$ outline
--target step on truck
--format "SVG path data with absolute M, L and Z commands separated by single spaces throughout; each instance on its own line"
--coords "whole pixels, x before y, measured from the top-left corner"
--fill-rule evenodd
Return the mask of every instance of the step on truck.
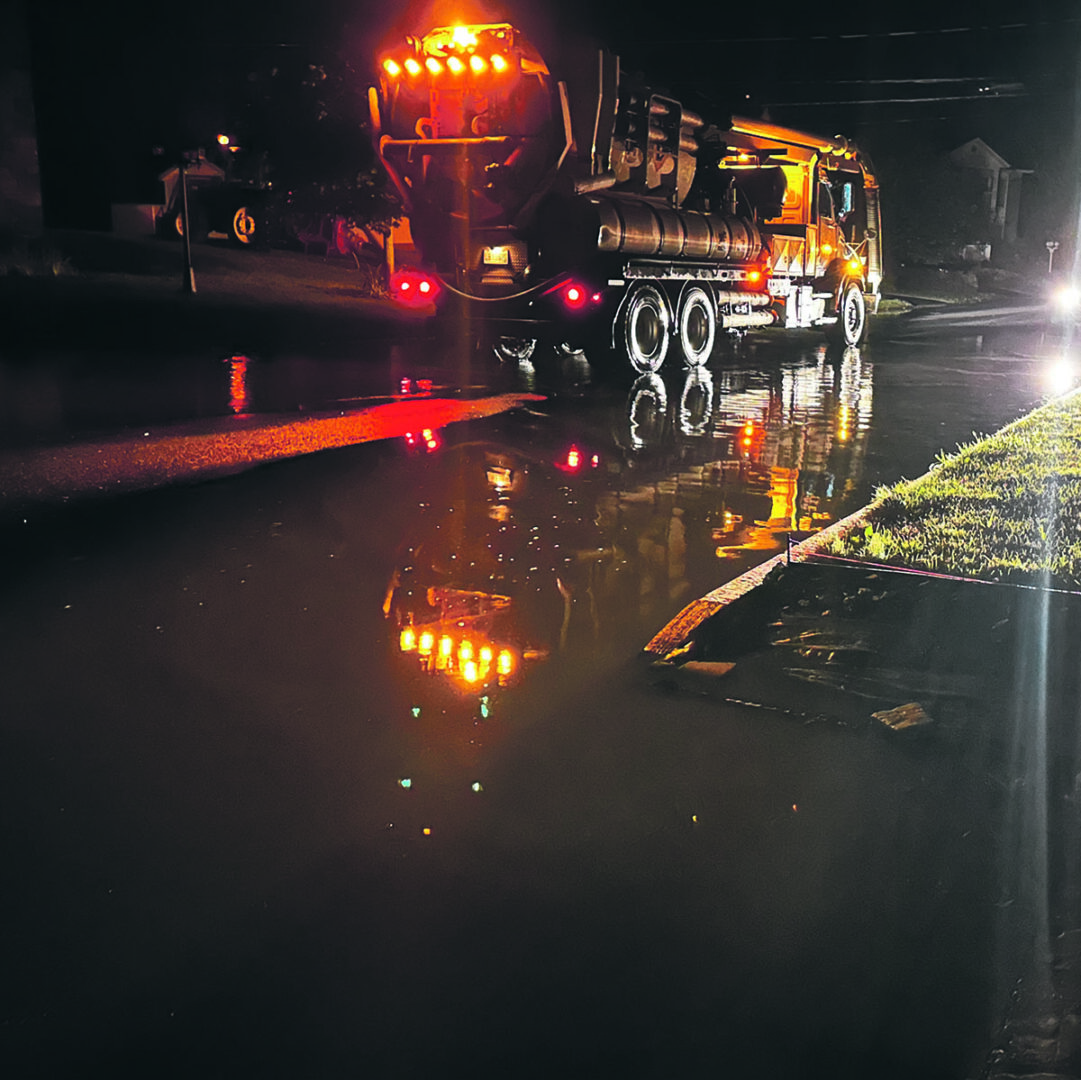
M 505 350 L 524 358 L 544 331 L 569 350 L 596 342 L 625 355 L 638 372 L 655 372 L 672 353 L 691 366 L 706 363 L 719 333 L 756 327 L 821 328 L 837 345 L 858 346 L 867 335 L 868 315 L 877 310 L 882 267 L 878 184 L 866 155 L 844 137 L 825 138 L 754 119 L 732 116 L 715 125 L 621 67 L 619 57 L 602 48 L 563 44 L 552 66 L 517 27 L 504 23 L 440 27 L 402 41 L 379 57 L 379 84 L 368 91 L 377 152 L 403 204 L 403 222 L 385 246 L 390 293 L 401 302 L 456 310 L 499 326 Z

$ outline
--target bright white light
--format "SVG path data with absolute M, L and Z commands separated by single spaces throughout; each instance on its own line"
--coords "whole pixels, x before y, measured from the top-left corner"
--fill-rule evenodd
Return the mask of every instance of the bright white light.
M 1062 286 L 1055 291 L 1054 298 L 1054 303 L 1059 310 L 1066 312 L 1075 311 L 1081 304 L 1081 289 L 1071 284 Z
M 1078 384 L 1079 366 L 1075 359 L 1065 356 L 1049 363 L 1044 373 L 1043 381 L 1045 392 L 1054 397 L 1058 397 L 1071 391 Z

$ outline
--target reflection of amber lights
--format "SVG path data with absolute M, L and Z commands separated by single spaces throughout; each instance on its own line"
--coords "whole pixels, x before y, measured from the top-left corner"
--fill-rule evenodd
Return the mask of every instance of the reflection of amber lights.
M 475 54 L 470 57 L 470 66 L 472 71 L 477 74 L 482 73 L 485 69 L 485 61 L 478 55 Z
M 487 467 L 486 476 L 489 484 L 497 491 L 504 491 L 512 487 L 513 481 L 513 474 L 511 469 L 504 467 L 491 465 Z
M 837 433 L 837 437 L 839 441 L 846 441 L 850 433 L 850 423 L 851 419 L 850 410 L 847 405 L 841 405 L 838 411 L 838 418 L 837 422 L 838 426 Z
M 425 65 L 430 73 L 434 75 L 439 75 L 442 71 L 442 65 L 434 57 L 428 57 L 425 62 Z
M 410 58 L 405 61 L 405 69 L 410 75 L 415 76 L 419 74 L 422 69 L 418 61 L 412 58 Z
M 507 62 L 502 55 L 494 54 L 491 58 L 491 62 L 493 69 L 497 72 L 502 72 L 506 70 L 508 66 Z
M 429 629 L 419 633 L 411 626 L 402 630 L 399 637 L 399 645 L 402 653 L 413 653 L 419 657 L 424 670 L 458 679 L 468 685 L 486 682 L 495 677 L 502 683 L 516 671 L 517 659 L 515 651 L 509 648 L 498 648 L 491 642 L 475 643 L 475 634 L 456 641 L 452 633 L 437 634 Z
M 247 386 L 247 371 L 249 360 L 244 356 L 234 356 L 229 359 L 230 371 L 230 387 L 229 408 L 235 414 L 240 414 L 247 411 L 250 405 Z

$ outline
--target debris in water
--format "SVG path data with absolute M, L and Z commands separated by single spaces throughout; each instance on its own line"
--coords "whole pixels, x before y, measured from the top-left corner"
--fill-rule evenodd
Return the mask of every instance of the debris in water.
M 873 712 L 871 716 L 893 731 L 909 730 L 923 727 L 933 722 L 921 706 L 916 703 L 910 703 L 892 709 Z
M 868 668 L 859 673 L 845 673 L 813 668 L 783 668 L 785 674 L 793 678 L 825 686 L 858 696 L 869 698 L 889 698 L 900 692 L 917 692 L 934 697 L 951 698 L 978 698 L 981 688 L 978 678 L 962 675 L 944 675 L 911 669 Z
M 689 661 L 681 666 L 679 670 L 690 674 L 713 678 L 725 676 L 736 667 L 735 662 L 715 661 Z
M 863 651 L 873 651 L 873 648 L 865 636 L 853 636 L 829 630 L 813 629 L 778 637 L 770 641 L 773 646 L 790 646 L 800 648 L 828 649 L 832 650 L 845 649 Z

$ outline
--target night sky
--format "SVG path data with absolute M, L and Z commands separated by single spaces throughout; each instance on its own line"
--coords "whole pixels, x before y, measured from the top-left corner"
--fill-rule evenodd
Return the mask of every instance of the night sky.
M 1019 167 L 1036 167 L 1073 144 L 1077 73 L 1081 58 L 1081 13 L 1069 3 L 844 6 L 785 3 L 747 7 L 761 14 L 753 21 L 739 19 L 737 6 L 712 3 L 656 6 L 667 18 L 615 0 L 513 2 L 480 8 L 480 18 L 518 22 L 545 48 L 570 35 L 592 36 L 711 120 L 739 111 L 824 133 L 845 132 L 878 152 L 914 142 L 945 150 L 979 134 Z M 221 129 L 280 158 L 292 155 L 318 168 L 314 129 L 345 131 L 365 118 L 364 92 L 379 45 L 406 29 L 452 21 L 463 5 L 430 0 L 395 7 L 356 0 L 254 3 L 250 0 L 190 0 L 182 5 L 134 5 L 113 0 L 32 0 L 28 5 L 47 224 L 107 228 L 109 201 L 150 201 L 155 197 L 154 176 L 182 150 L 205 144 Z M 329 73 L 320 86 L 304 86 L 311 64 Z M 320 104 L 329 98 L 331 117 L 317 120 Z

